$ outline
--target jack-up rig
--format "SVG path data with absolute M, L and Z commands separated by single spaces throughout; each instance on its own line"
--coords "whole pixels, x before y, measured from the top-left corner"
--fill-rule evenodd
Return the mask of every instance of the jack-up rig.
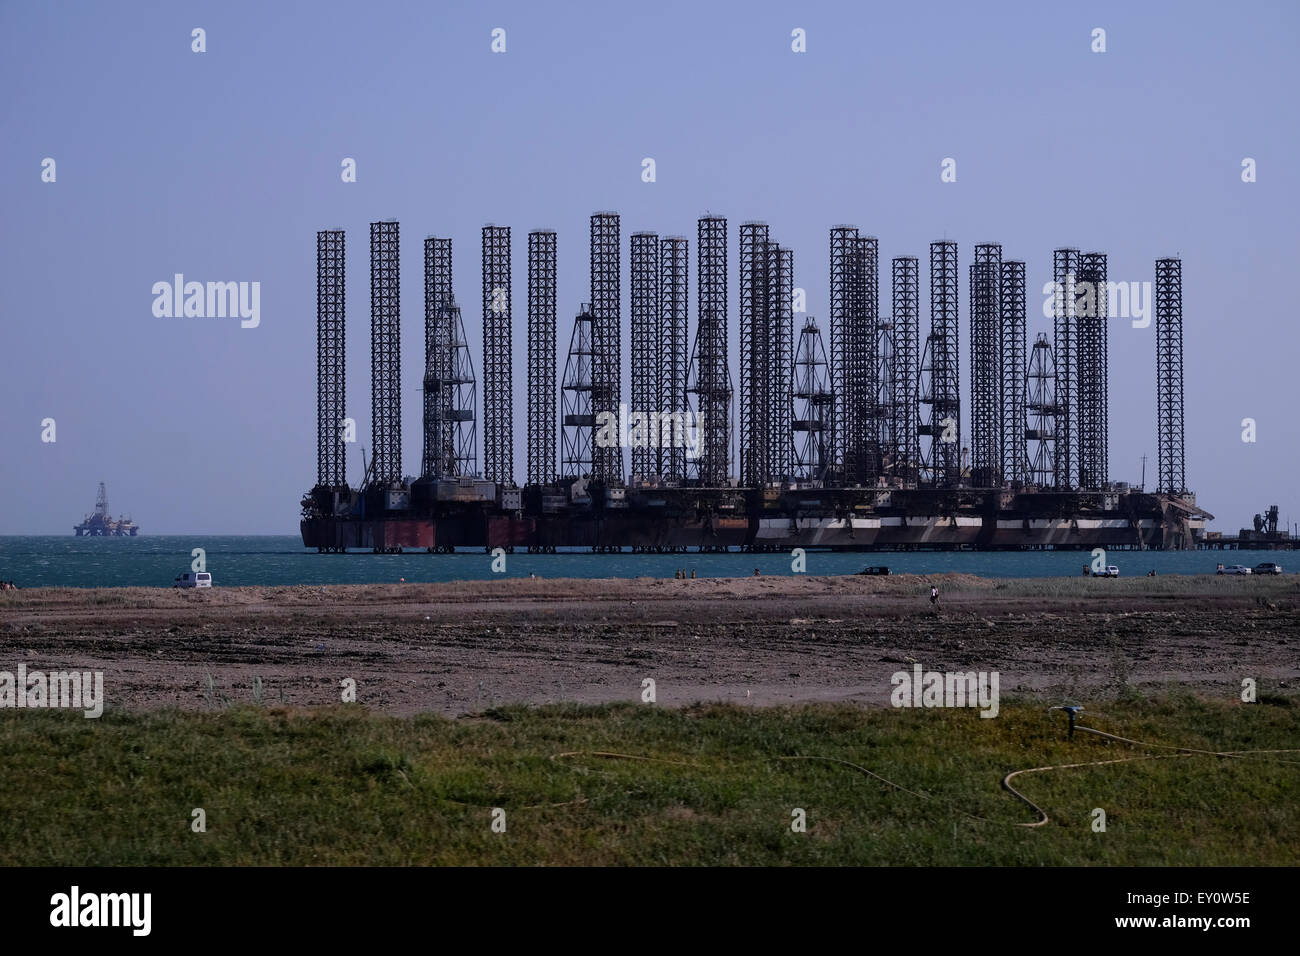
M 342 229 L 318 232 L 318 475 L 302 504 L 302 542 L 323 552 L 481 549 L 675 552 L 742 550 L 1188 549 L 1202 543 L 1209 514 L 1199 508 L 1185 481 L 1181 259 L 1164 257 L 1154 263 L 1159 485 L 1152 493 L 1108 478 L 1108 325 L 1120 284 L 1108 283 L 1105 253 L 1055 249 L 1052 324 L 1027 347 L 1025 262 L 1003 258 L 1001 244 L 979 243 L 969 270 L 969 440 L 963 444 L 958 245 L 946 239 L 929 248 L 929 330 L 922 338 L 920 260 L 910 255 L 891 259 L 890 314 L 882 315 L 879 240 L 845 224 L 830 229 L 828 345 L 815 317 L 804 315 L 792 255 L 759 221 L 741 224 L 738 248 L 738 389 L 733 390 L 729 343 L 727 219 L 708 214 L 697 221 L 694 339 L 689 327 L 688 238 L 637 231 L 629 237 L 630 403 L 624 404 L 620 216 L 602 211 L 590 219 L 590 293 L 574 318 L 562 376 L 557 349 L 556 233 L 531 231 L 527 245 L 527 460 L 524 486 L 515 481 L 510 227 L 482 227 L 482 403 L 452 279 L 452 240 L 429 236 L 424 245 L 423 451 L 419 477 L 403 476 L 401 446 L 399 224 L 390 220 L 370 224 L 372 452 L 359 488 L 345 480 L 345 235 Z

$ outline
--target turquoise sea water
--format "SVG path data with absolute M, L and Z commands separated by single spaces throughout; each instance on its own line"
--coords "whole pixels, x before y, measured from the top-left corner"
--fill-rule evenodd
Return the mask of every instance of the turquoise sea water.
M 192 548 L 203 548 L 215 586 L 322 584 L 472 580 L 500 577 L 672 577 L 677 568 L 694 569 L 700 577 L 748 576 L 757 568 L 765 575 L 791 574 L 789 554 L 743 554 L 595 555 L 585 551 L 547 555 L 510 554 L 504 576 L 492 572 L 492 558 L 481 551 L 439 555 L 416 552 L 399 555 L 352 554 L 328 555 L 305 549 L 297 536 L 235 536 L 183 535 L 128 538 L 78 538 L 71 536 L 0 536 L 0 580 L 12 580 L 21 587 L 54 586 L 169 586 L 176 575 L 190 569 Z M 920 573 L 964 572 L 989 577 L 1077 576 L 1091 559 L 1087 552 L 884 553 L 872 554 L 808 552 L 808 574 L 851 574 L 868 565 L 887 565 L 893 572 Z M 1289 572 L 1299 569 L 1292 552 L 1117 552 L 1108 554 L 1106 562 L 1120 567 L 1121 575 L 1213 573 L 1218 563 L 1250 565 L 1275 560 Z

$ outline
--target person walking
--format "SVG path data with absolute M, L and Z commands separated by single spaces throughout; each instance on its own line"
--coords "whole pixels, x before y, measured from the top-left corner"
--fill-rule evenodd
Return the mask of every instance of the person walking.
M 930 591 L 930 601 L 931 605 L 937 608 L 939 598 L 937 586 L 932 585 Z

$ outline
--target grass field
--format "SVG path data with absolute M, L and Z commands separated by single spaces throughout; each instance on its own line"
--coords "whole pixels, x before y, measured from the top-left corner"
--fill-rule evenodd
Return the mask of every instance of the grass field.
M 1036 820 L 1034 811 L 999 786 L 1012 769 L 1164 753 L 1082 734 L 1067 742 L 1064 715 L 1004 698 L 999 718 L 982 720 L 974 709 L 884 710 L 841 705 L 790 710 L 711 706 L 680 709 L 627 705 L 495 710 L 473 719 L 393 718 L 350 707 L 311 712 L 247 707 L 203 713 L 108 714 L 98 720 L 49 711 L 5 711 L 0 718 L 0 865 L 532 864 L 1287 865 L 1300 859 L 1300 754 L 1240 759 L 1201 755 L 1020 775 L 1014 785 L 1049 814 L 1050 822 L 1037 830 L 1014 825 Z M 1218 751 L 1300 747 L 1300 698 L 1270 694 L 1254 704 L 1212 702 L 1187 696 L 1117 701 L 1082 721 L 1099 729 L 1145 741 Z M 813 756 L 851 761 L 921 795 L 904 793 L 841 763 L 783 758 Z M 795 807 L 806 811 L 807 832 L 792 832 Z M 193 808 L 205 810 L 206 833 L 192 831 Z M 1093 808 L 1106 810 L 1106 832 L 1093 832 Z M 493 808 L 504 810 L 505 833 L 492 830 Z

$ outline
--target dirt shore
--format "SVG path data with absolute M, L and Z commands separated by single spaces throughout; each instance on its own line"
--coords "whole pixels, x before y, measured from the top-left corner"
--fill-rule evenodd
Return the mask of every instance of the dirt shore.
M 992 580 L 963 575 L 840 576 L 714 579 L 508 580 L 444 584 L 238 588 L 183 592 L 159 589 L 44 589 L 0 593 L 0 670 L 103 670 L 107 707 L 203 709 L 253 701 L 258 677 L 264 702 L 312 706 L 339 702 L 341 680 L 355 679 L 358 702 L 395 715 L 431 711 L 459 716 L 501 703 L 639 701 L 644 678 L 654 679 L 660 705 L 720 699 L 758 705 L 837 700 L 887 705 L 893 673 L 920 662 L 926 669 L 999 671 L 1002 692 L 1105 700 L 1130 688 L 1180 687 L 1211 695 L 1238 695 L 1243 677 L 1257 678 L 1262 689 L 1300 683 L 1300 577 L 1253 580 L 1198 577 Z M 927 600 L 931 582 L 942 589 L 937 611 Z

